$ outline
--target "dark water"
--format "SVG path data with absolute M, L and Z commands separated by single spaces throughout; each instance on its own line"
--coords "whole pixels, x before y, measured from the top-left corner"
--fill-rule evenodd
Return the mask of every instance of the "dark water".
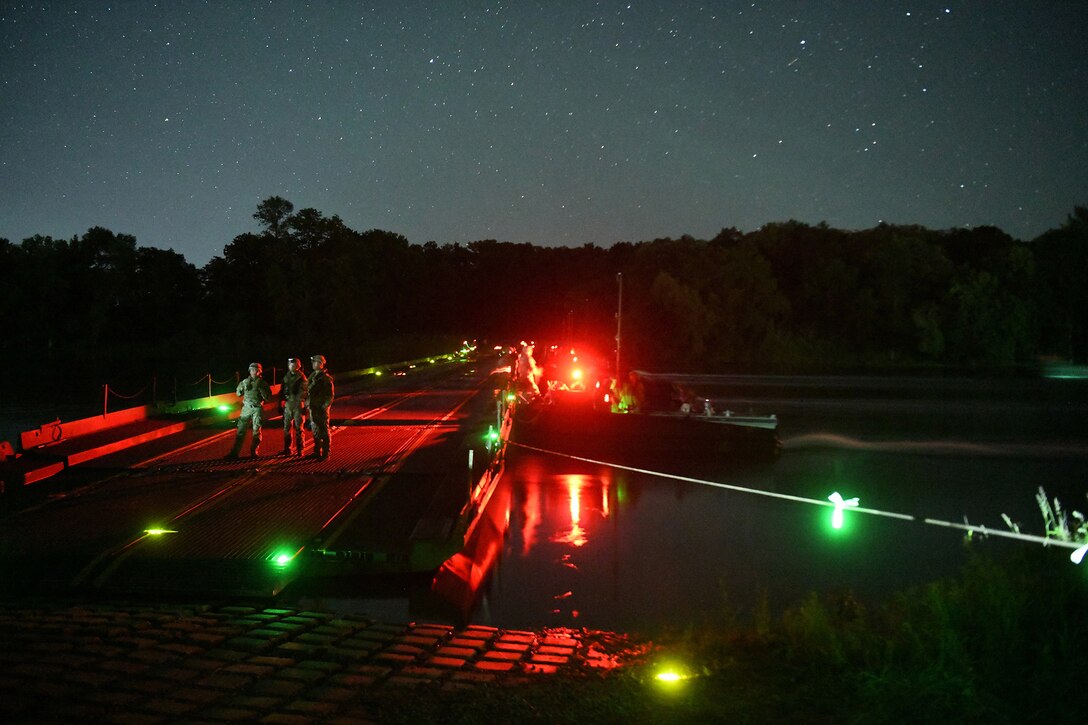
M 626 630 L 676 626 L 751 611 L 762 596 L 774 610 L 796 602 L 810 592 L 849 592 L 871 599 L 957 571 L 969 547 L 1039 547 L 1035 544 L 975 536 L 969 545 L 962 531 L 920 523 L 928 518 L 1008 530 L 1000 515 L 1005 513 L 1027 533 L 1043 535 L 1043 521 L 1034 495 L 1041 485 L 1068 510 L 1088 511 L 1088 389 L 1085 381 L 1031 380 L 915 380 L 836 378 L 740 378 L 704 381 L 700 390 L 724 407 L 777 413 L 785 448 L 775 464 L 739 470 L 725 462 L 703 465 L 671 460 L 661 468 L 701 480 L 823 501 L 835 490 L 845 498 L 860 497 L 860 506 L 915 516 L 915 522 L 847 512 L 843 530 L 831 529 L 831 509 L 545 455 L 514 454 L 506 472 L 508 526 L 498 562 L 482 591 L 473 621 L 507 627 L 568 626 Z M 1053 556 L 1068 559 L 1069 549 L 1053 548 Z

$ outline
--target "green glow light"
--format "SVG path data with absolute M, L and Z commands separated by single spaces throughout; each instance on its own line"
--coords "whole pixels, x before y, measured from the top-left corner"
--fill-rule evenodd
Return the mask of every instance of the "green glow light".
M 274 566 L 281 568 L 285 568 L 293 563 L 295 557 L 295 553 L 281 552 L 272 556 L 271 560 Z
M 660 682 L 671 683 L 682 681 L 685 678 L 679 673 L 672 671 L 665 672 L 661 672 L 655 675 L 655 679 Z
M 845 507 L 857 507 L 860 500 L 856 497 L 846 500 L 844 500 L 838 492 L 833 492 L 828 498 L 834 505 L 832 517 L 832 527 L 837 530 L 843 528 L 844 516 L 843 512 Z
M 158 536 L 169 533 L 177 533 L 177 530 L 172 530 L 161 528 L 149 528 L 145 529 L 144 533 L 151 536 Z
M 217 406 L 217 409 L 222 412 L 227 412 L 231 410 L 232 406 L 224 404 L 222 405 Z
M 377 376 L 381 376 L 382 375 L 382 371 L 378 370 L 377 372 L 376 370 L 374 374 Z

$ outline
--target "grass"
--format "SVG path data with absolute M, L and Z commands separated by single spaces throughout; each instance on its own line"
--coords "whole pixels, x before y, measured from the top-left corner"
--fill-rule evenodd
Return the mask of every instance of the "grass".
M 808 723 L 937 722 L 971 723 L 1084 722 L 1088 719 L 1088 572 L 1046 549 L 1016 551 L 1005 557 L 977 551 L 956 576 L 903 592 L 886 601 L 868 607 L 848 594 L 811 595 L 775 619 L 765 604 L 746 614 L 726 611 L 713 626 L 696 626 L 682 632 L 660 632 L 644 643 L 632 665 L 605 673 L 588 668 L 579 676 L 533 678 L 523 683 L 478 685 L 461 690 L 414 690 L 411 697 L 377 692 L 372 706 L 380 722 L 476 722 L 571 723 L 668 722 L 678 723 L 795 721 Z M 667 685 L 654 680 L 655 666 L 666 660 L 682 663 L 693 677 Z

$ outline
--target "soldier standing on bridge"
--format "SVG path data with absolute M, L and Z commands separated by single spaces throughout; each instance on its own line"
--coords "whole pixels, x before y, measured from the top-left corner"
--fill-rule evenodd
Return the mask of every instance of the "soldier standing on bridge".
M 254 362 L 249 365 L 249 376 L 240 382 L 235 393 L 242 398 L 242 410 L 238 420 L 236 436 L 233 448 L 227 455 L 226 459 L 234 459 L 238 458 L 245 436 L 247 427 L 252 427 L 251 456 L 258 456 L 261 439 L 262 417 L 262 405 L 271 400 L 271 393 L 267 382 L 261 377 L 262 367 L 259 363 Z
M 334 397 L 334 385 L 332 376 L 326 371 L 326 358 L 322 355 L 313 355 L 311 359 L 313 372 L 309 380 L 308 390 L 311 424 L 313 430 L 314 446 L 313 457 L 323 460 L 329 457 L 331 439 L 329 430 L 330 410 Z
M 300 360 L 296 358 L 288 358 L 288 370 L 283 379 L 280 391 L 280 398 L 283 403 L 284 447 L 281 456 L 291 456 L 292 436 L 293 431 L 295 443 L 296 454 L 301 456 L 303 449 L 303 434 L 304 412 L 308 391 L 308 379 L 302 368 Z

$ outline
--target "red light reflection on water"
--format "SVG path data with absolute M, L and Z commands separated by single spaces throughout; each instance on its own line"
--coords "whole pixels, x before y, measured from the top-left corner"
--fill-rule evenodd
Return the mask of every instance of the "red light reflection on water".
M 581 614 L 580 607 L 583 603 L 578 584 L 583 565 L 589 565 L 589 571 L 596 571 L 601 543 L 596 534 L 603 534 L 602 523 L 608 520 L 611 512 L 612 480 L 608 471 L 594 474 L 543 472 L 531 466 L 528 473 L 521 481 L 522 500 L 520 530 L 522 556 L 550 562 L 566 575 L 552 570 L 551 574 L 541 571 L 540 582 L 550 582 L 553 587 L 551 615 L 578 619 Z
M 542 518 L 541 487 L 538 480 L 531 480 L 525 484 L 525 496 L 522 508 L 522 555 L 528 555 L 534 547 L 536 542 L 536 533 L 540 526 Z
M 561 554 L 561 561 L 566 567 L 577 568 L 571 561 L 573 552 L 589 544 L 593 530 L 598 522 L 611 518 L 611 478 L 607 475 L 590 475 L 579 473 L 539 475 L 537 469 L 529 469 L 521 482 L 520 555 L 528 555 L 544 541 L 574 548 Z
M 568 474 L 563 477 L 562 485 L 566 487 L 569 494 L 569 504 L 570 524 L 569 528 L 557 532 L 551 537 L 551 541 L 558 543 L 568 543 L 576 547 L 581 547 L 588 543 L 588 532 L 582 524 L 581 510 L 582 506 L 581 497 L 584 489 L 587 485 L 586 477 L 578 474 Z

